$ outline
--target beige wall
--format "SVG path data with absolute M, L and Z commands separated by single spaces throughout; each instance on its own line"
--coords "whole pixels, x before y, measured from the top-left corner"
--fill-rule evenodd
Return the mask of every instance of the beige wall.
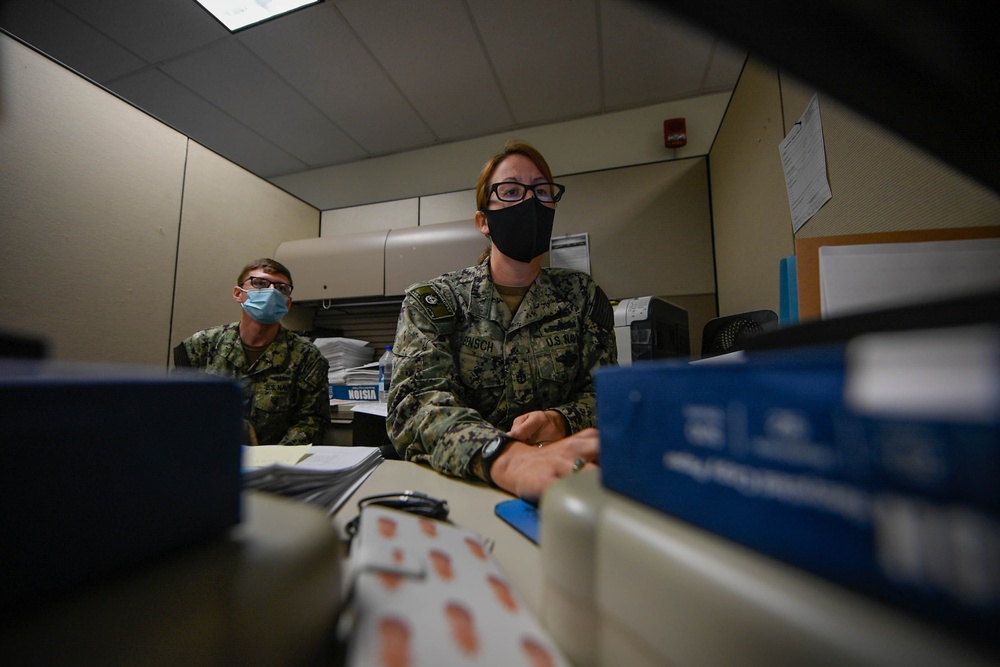
M 567 189 L 555 216 L 554 236 L 582 233 L 589 234 L 591 274 L 613 300 L 651 294 L 662 297 L 688 310 L 692 352 L 698 352 L 703 323 L 715 316 L 715 285 L 707 165 L 704 156 L 556 177 Z M 349 284 L 344 277 L 364 273 L 355 263 L 363 247 L 358 241 L 384 238 L 383 224 L 398 230 L 417 230 L 414 219 L 396 214 L 405 211 L 412 213 L 416 206 L 400 207 L 398 201 L 326 212 L 323 227 L 336 212 L 341 233 L 327 234 L 324 228 L 323 238 L 282 247 L 290 252 L 289 263 L 297 255 L 303 265 L 322 273 L 316 285 L 324 295 L 335 290 L 360 288 L 364 281 Z M 487 241 L 476 232 L 471 218 L 475 205 L 472 191 L 464 191 L 448 197 L 448 205 L 437 208 L 423 205 L 425 200 L 438 202 L 444 195 L 420 198 L 420 226 L 426 236 L 439 228 L 463 229 L 474 237 L 470 249 L 435 240 L 442 262 L 424 261 L 413 267 L 398 291 L 388 289 L 391 260 L 387 259 L 387 297 L 399 294 L 405 286 L 417 280 L 431 278 L 441 272 L 439 264 L 453 263 L 451 270 L 474 264 Z M 424 224 L 433 210 L 442 218 L 461 216 L 465 219 L 450 223 Z M 370 297 L 373 292 L 362 290 L 336 296 Z M 438 267 L 423 276 L 411 272 L 429 266 Z M 373 266 L 383 255 L 362 260 Z M 315 251 L 321 247 L 323 261 L 317 263 Z
M 828 174 L 833 198 L 797 232 L 796 238 L 890 231 L 1000 225 L 1000 196 L 898 137 L 884 130 L 820 92 L 819 96 Z M 782 94 L 786 132 L 800 118 L 815 90 L 787 76 L 782 76 Z
M 318 235 L 319 211 L 215 155 L 175 131 L 5 35 L 0 35 L 0 258 L 5 277 L 0 292 L 0 327 L 46 339 L 52 358 L 166 365 L 171 341 L 171 319 L 177 332 L 238 319 L 230 295 L 235 272 L 250 258 L 272 254 L 281 240 Z M 175 266 L 181 272 L 174 300 Z
M 710 167 L 720 316 L 764 308 L 779 310 L 778 275 L 779 260 L 794 253 L 791 219 L 778 147 L 787 132 L 801 116 L 812 95 L 818 92 L 828 175 L 833 198 L 794 235 L 798 238 L 868 232 L 1000 225 L 1000 197 L 930 156 L 842 106 L 829 97 L 753 60 L 746 66 L 709 157 Z
M 589 233 L 592 275 L 612 299 L 647 295 L 676 295 L 714 293 L 715 287 L 712 265 L 711 221 L 709 215 L 707 172 L 704 157 L 578 175 L 558 179 L 568 187 L 565 196 L 558 206 L 553 234 Z
M 317 237 L 319 225 L 319 212 L 311 206 L 291 196 L 196 143 L 192 142 L 186 169 L 186 182 L 178 256 L 176 297 L 171 338 L 173 345 L 200 328 L 239 319 L 240 308 L 233 299 L 232 290 L 240 270 L 248 261 L 263 256 L 273 256 L 282 241 Z M 309 319 L 299 322 L 287 317 L 282 324 L 294 328 L 309 328 Z
M 794 245 L 778 147 L 783 138 L 778 76 L 772 71 L 749 60 L 743 72 L 709 158 L 710 167 L 718 292 L 719 314 L 726 315 L 762 309 L 779 311 L 779 259 L 793 254 Z
M 559 205 L 555 220 L 554 235 L 588 232 L 591 249 L 591 274 L 612 300 L 648 295 L 659 296 L 688 311 L 691 353 L 699 355 L 701 332 L 705 322 L 715 316 L 716 296 L 707 167 L 702 157 L 563 177 L 557 179 L 567 186 L 567 194 Z
M 589 172 L 668 160 L 702 156 L 708 152 L 730 97 L 728 92 L 691 98 L 582 119 L 456 142 L 275 178 L 274 182 L 297 192 L 305 192 L 308 200 L 326 210 L 460 191 L 474 186 L 476 177 L 487 158 L 500 151 L 508 138 L 529 142 L 543 153 L 556 175 Z M 669 149 L 664 146 L 662 123 L 665 118 L 687 117 L 688 144 L 682 148 Z

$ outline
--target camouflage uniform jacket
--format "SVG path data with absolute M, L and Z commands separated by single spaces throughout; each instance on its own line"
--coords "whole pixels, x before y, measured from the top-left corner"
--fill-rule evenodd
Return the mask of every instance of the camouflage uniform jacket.
M 259 444 L 300 445 L 320 442 L 330 420 L 328 378 L 328 361 L 310 341 L 282 327 L 276 338 L 253 365 L 249 365 L 239 334 L 239 322 L 206 329 L 196 333 L 181 343 L 191 366 L 217 374 L 237 377 L 244 386 L 245 416 L 253 426 Z
M 564 269 L 542 269 L 513 316 L 491 282 L 488 263 L 449 273 L 429 282 L 410 286 L 404 298 L 393 348 L 394 366 L 388 402 L 387 433 L 402 458 L 428 463 L 442 473 L 476 480 L 469 463 L 485 442 L 511 428 L 514 418 L 530 411 L 555 409 L 564 415 L 570 434 L 596 424 L 596 398 L 592 372 L 597 366 L 617 363 L 612 307 L 606 295 L 587 274 Z

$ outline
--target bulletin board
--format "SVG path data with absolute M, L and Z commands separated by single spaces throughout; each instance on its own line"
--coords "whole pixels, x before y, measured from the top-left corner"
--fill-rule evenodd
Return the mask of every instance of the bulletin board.
M 795 248 L 799 301 L 799 317 L 802 322 L 821 318 L 821 293 L 819 267 L 819 249 L 824 246 L 839 245 L 857 245 L 879 243 L 896 243 L 942 241 L 1000 237 L 1000 226 L 953 228 L 870 233 L 795 239 Z

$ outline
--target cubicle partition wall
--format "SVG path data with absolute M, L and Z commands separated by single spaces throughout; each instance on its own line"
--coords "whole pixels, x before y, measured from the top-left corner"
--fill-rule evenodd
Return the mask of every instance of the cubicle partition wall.
M 1000 195 L 929 154 L 856 113 L 822 92 L 752 58 L 742 74 L 709 157 L 720 315 L 766 308 L 779 311 L 779 260 L 795 253 L 794 240 L 819 236 L 996 225 L 1000 217 Z M 825 160 L 832 198 L 794 234 L 778 146 L 802 115 L 813 95 L 818 94 Z
M 553 235 L 588 234 L 591 274 L 613 301 L 654 294 L 688 311 L 692 353 L 698 354 L 702 325 L 716 315 L 713 246 L 707 164 L 704 156 L 621 168 L 555 176 L 568 192 L 557 207 Z M 293 266 L 301 266 L 309 282 L 301 294 L 304 299 L 315 300 L 317 322 L 335 319 L 348 329 L 356 329 L 357 322 L 352 321 L 353 302 L 376 296 L 388 298 L 401 296 L 407 285 L 434 277 L 443 272 L 473 265 L 489 241 L 479 233 L 472 218 L 476 201 L 472 190 L 396 202 L 388 202 L 324 212 L 322 238 L 284 243 L 277 252 Z M 377 287 L 384 271 L 384 291 Z
M 272 254 L 281 241 L 318 235 L 319 211 L 246 171 L 5 34 L 0 34 L 0 243 L 0 258 L 7 281 L 0 293 L 0 327 L 47 340 L 51 357 L 72 360 L 167 364 L 170 346 L 199 328 L 239 319 L 231 294 L 237 272 L 248 260 Z

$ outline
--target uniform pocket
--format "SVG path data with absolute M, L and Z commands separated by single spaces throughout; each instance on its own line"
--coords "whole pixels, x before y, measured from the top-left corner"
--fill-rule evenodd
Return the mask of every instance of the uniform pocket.
M 277 414 L 284 414 L 289 410 L 292 400 L 293 387 L 290 382 L 280 382 L 268 381 L 259 386 L 252 399 L 254 411 L 258 413 Z
M 468 387 L 474 390 L 491 389 L 502 386 L 505 381 L 503 370 L 503 359 L 498 342 L 479 339 L 462 345 L 459 354 L 459 372 L 462 382 Z
M 576 374 L 579 357 L 579 348 L 575 345 L 544 345 L 544 339 L 535 351 L 535 363 L 539 378 L 544 381 L 550 381 L 561 385 L 572 381 Z

